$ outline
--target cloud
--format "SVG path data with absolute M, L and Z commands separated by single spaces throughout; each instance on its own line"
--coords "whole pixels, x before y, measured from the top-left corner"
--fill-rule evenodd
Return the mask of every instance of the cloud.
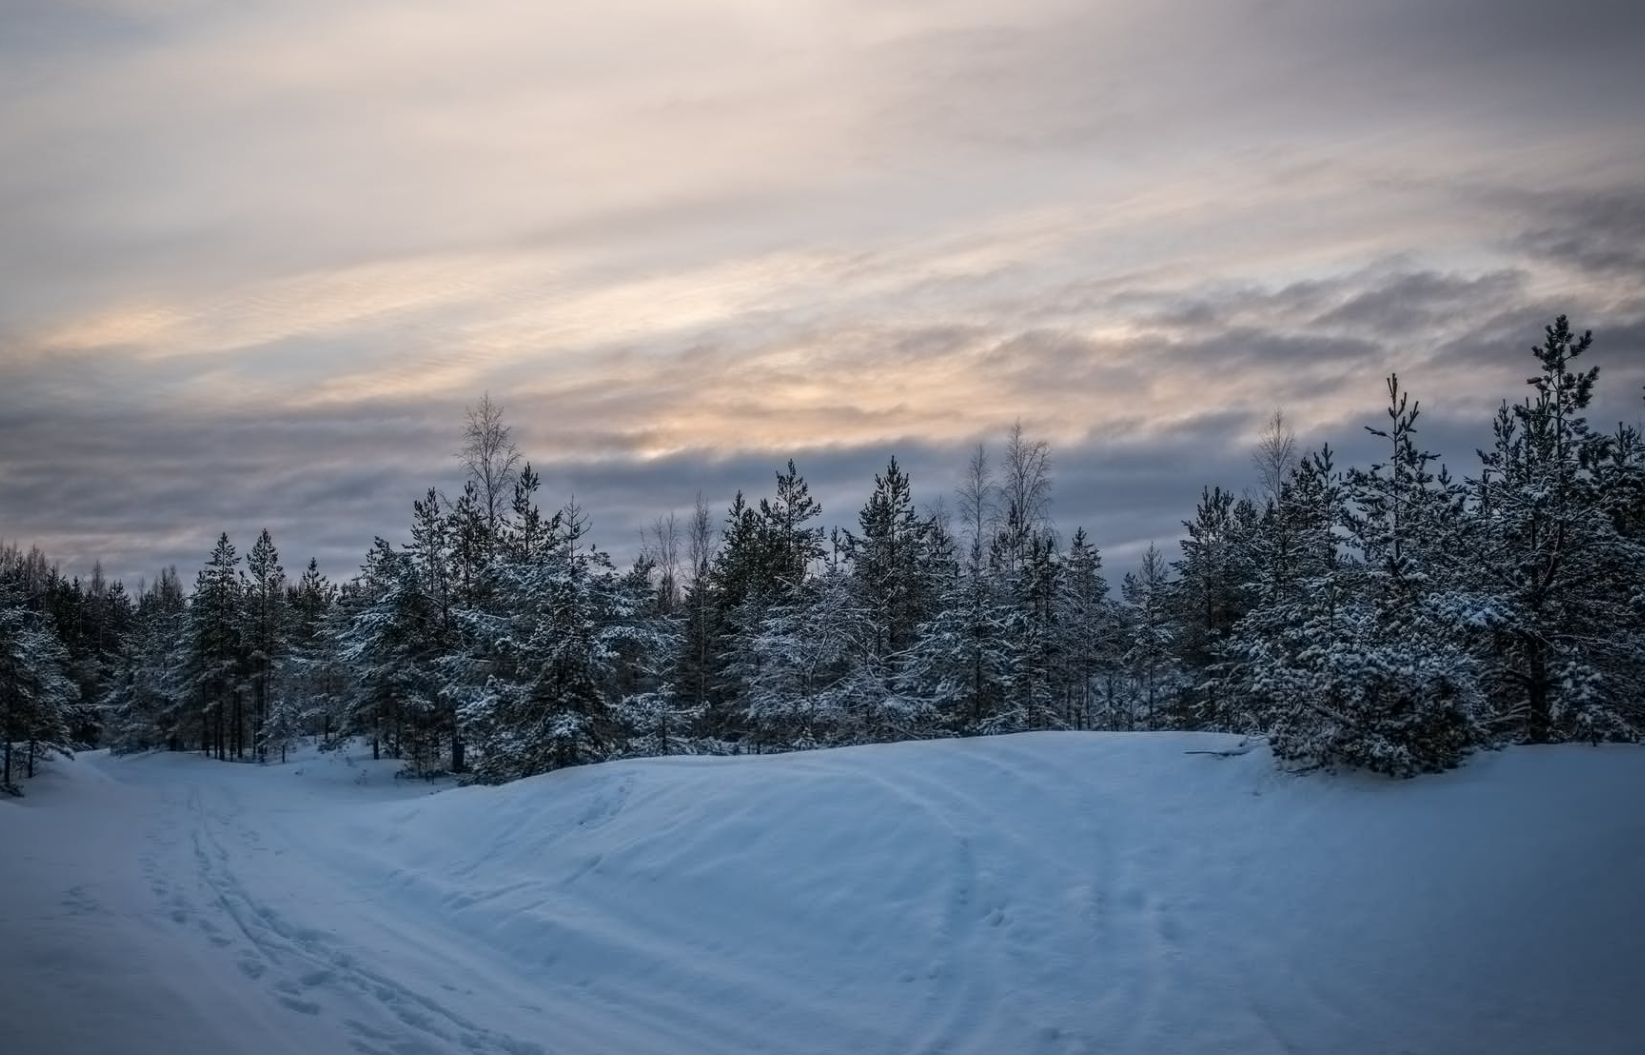
M 1575 268 L 1590 278 L 1619 279 L 1635 288 L 1645 273 L 1645 179 L 1634 185 L 1611 187 L 1595 191 L 1531 196 L 1528 204 L 1543 223 L 1521 234 L 1514 245 L 1530 254 Z
M 452 449 L 463 406 L 490 389 L 557 494 L 576 491 L 613 547 L 702 487 L 718 506 L 794 456 L 835 510 L 851 514 L 892 452 L 940 494 L 972 444 L 1020 418 L 1058 451 L 1058 518 L 1123 551 L 1173 537 L 1203 483 L 1244 486 L 1247 446 L 1266 413 L 1282 404 L 1307 437 L 1351 444 L 1395 369 L 1458 443 L 1496 400 L 1522 392 L 1529 347 L 1557 312 L 1598 330 L 1604 416 L 1637 414 L 1645 276 L 1638 5 L 1586 0 L 1562 8 L 1553 33 L 1544 4 L 1391 0 L 1130 5 L 964 0 L 952 4 L 622 0 L 608 5 L 369 3 L 9 3 L 0 51 L 0 249 L 0 535 L 40 542 L 82 572 L 97 555 L 128 573 L 200 558 L 221 529 L 246 537 L 267 524 L 286 548 L 346 574 L 373 534 L 395 535 L 423 488 L 456 486 Z

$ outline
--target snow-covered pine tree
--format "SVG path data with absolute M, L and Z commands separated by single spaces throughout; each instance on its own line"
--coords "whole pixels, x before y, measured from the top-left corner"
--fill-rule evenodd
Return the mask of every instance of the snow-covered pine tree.
M 328 629 L 339 591 L 320 570 L 316 559 L 311 558 L 300 579 L 290 590 L 288 599 L 290 646 L 287 652 L 283 683 L 290 686 L 290 695 L 299 713 L 303 731 L 320 736 L 322 744 L 329 741 L 337 718 L 336 706 L 343 677 Z
M 19 582 L 0 576 L 0 757 L 0 790 L 16 793 L 14 755 L 18 745 L 23 745 L 27 775 L 33 776 L 37 759 L 72 753 L 69 714 L 79 697 L 78 687 L 67 675 L 68 656 L 47 616 L 29 608 Z
M 954 733 L 979 733 L 1003 710 L 1009 671 L 1007 643 L 1012 610 L 984 556 L 984 540 L 972 537 L 967 557 L 959 564 L 950 564 L 937 578 L 935 611 L 922 626 L 903 670 L 904 693 L 921 701 L 934 729 Z
M 1073 729 L 1097 729 L 1111 711 L 1117 692 L 1116 619 L 1107 581 L 1102 572 L 1101 553 L 1082 527 L 1070 539 L 1056 601 L 1058 612 L 1057 620 L 1062 639 L 1060 652 L 1064 666 L 1059 678 L 1063 694 L 1064 724 Z
M 1641 733 L 1636 636 L 1622 629 L 1639 625 L 1642 571 L 1636 543 L 1628 538 L 1605 491 L 1611 438 L 1591 432 L 1583 413 L 1592 399 L 1599 368 L 1581 370 L 1574 365 L 1592 346 L 1591 332 L 1576 336 L 1564 315 L 1545 329 L 1545 342 L 1533 349 L 1541 373 L 1529 380 L 1536 395 L 1497 413 L 1492 450 L 1481 452 L 1481 473 L 1472 483 L 1477 501 L 1483 559 L 1472 565 L 1478 576 L 1474 588 L 1490 638 L 1483 649 L 1486 685 L 1518 738 L 1531 742 L 1571 739 L 1632 739 Z
M 474 647 L 447 663 L 448 683 L 465 687 L 458 708 L 459 728 L 476 747 L 475 777 L 488 782 L 498 782 L 609 757 L 621 748 L 621 729 L 606 692 L 620 639 L 631 630 L 632 608 L 607 555 L 580 542 L 582 518 L 565 515 L 566 535 L 560 544 L 526 561 L 497 561 L 487 571 L 484 605 L 462 612 L 464 634 Z
M 186 740 L 199 734 L 196 695 L 186 684 L 188 641 L 188 605 L 175 568 L 165 568 L 150 587 L 142 589 L 103 701 L 108 743 L 115 753 L 127 753 L 164 747 L 181 751 Z
M 689 589 L 697 578 L 698 558 L 688 557 L 690 568 L 681 568 L 681 525 L 672 511 L 643 533 L 642 553 L 631 572 L 617 585 L 625 594 L 624 607 L 632 614 L 628 621 L 613 626 L 614 643 L 619 657 L 614 710 L 623 731 L 623 754 L 640 757 L 705 752 L 707 745 L 696 733 L 706 707 L 689 688 L 692 655 L 685 638 L 690 616 Z M 701 511 L 706 525 L 707 509 Z
M 658 592 L 650 582 L 637 583 L 631 577 L 617 587 L 626 594 L 623 607 L 633 614 L 629 622 L 613 629 L 614 645 L 631 673 L 617 698 L 614 713 L 623 730 L 623 754 L 644 757 L 702 753 L 702 743 L 695 733 L 705 709 L 680 687 L 685 614 L 677 609 L 666 612 Z
M 449 770 L 464 771 L 463 744 L 456 715 L 457 703 L 447 690 L 442 668 L 462 652 L 456 613 L 471 600 L 484 569 L 486 521 L 472 479 L 450 511 L 444 511 L 439 493 L 431 487 L 423 498 L 414 502 L 410 541 L 405 550 L 415 570 L 414 581 L 421 596 L 415 640 L 407 643 L 415 659 L 415 671 L 400 702 L 412 770 L 421 776 L 446 768 L 438 760 L 449 743 Z
M 822 529 L 811 523 L 823 512 L 791 460 L 786 471 L 776 473 L 776 493 L 750 508 L 739 491 L 728 514 L 710 579 L 717 608 L 711 626 L 715 651 L 711 699 L 705 720 L 709 736 L 733 742 L 746 732 L 748 675 L 758 667 L 755 655 L 747 650 L 762 632 L 761 626 L 771 608 L 792 603 L 812 564 L 823 555 Z
M 907 648 L 919 624 L 929 614 L 921 563 L 933 526 L 915 512 L 909 478 L 892 457 L 884 474 L 876 474 L 874 490 L 858 515 L 858 533 L 844 533 L 844 554 L 858 596 L 872 623 L 872 652 L 883 669 L 889 666 L 890 659 Z
M 514 487 L 509 516 L 498 541 L 498 550 L 504 558 L 518 562 L 529 562 L 536 559 L 545 551 L 560 545 L 561 513 L 545 518 L 538 507 L 536 496 L 540 486 L 540 477 L 527 462 L 520 472 Z
M 1124 604 L 1119 610 L 1119 640 L 1123 650 L 1120 658 L 1128 673 L 1125 699 L 1115 719 L 1115 729 L 1152 729 L 1167 724 L 1167 710 L 1175 704 L 1181 680 L 1174 653 L 1175 627 L 1171 609 L 1172 584 L 1165 559 L 1156 546 L 1150 543 L 1136 571 L 1126 573 L 1122 580 L 1121 594 Z
M 1396 375 L 1388 376 L 1388 428 L 1366 430 L 1390 444 L 1386 460 L 1347 473 L 1344 521 L 1348 541 L 1360 558 L 1351 568 L 1352 608 L 1364 613 L 1354 645 L 1366 653 L 1365 672 L 1357 693 L 1344 699 L 1339 711 L 1350 712 L 1354 727 L 1346 732 L 1366 742 L 1340 747 L 1344 755 L 1358 755 L 1367 766 L 1400 775 L 1451 768 L 1483 738 L 1484 702 L 1463 634 L 1472 602 L 1458 587 L 1465 560 L 1474 551 L 1463 504 L 1464 492 L 1443 470 L 1430 470 L 1438 456 L 1418 448 L 1415 437 L 1420 408 L 1401 389 Z
M 244 591 L 236 570 L 239 559 L 226 533 L 222 533 L 206 566 L 198 574 L 188 611 L 189 641 L 186 676 L 199 707 L 201 748 L 204 753 L 215 753 L 219 760 L 242 757 L 245 745 L 243 715 L 246 662 L 242 610 Z
M 1061 567 L 1055 536 L 1048 528 L 1027 537 L 1023 545 L 1011 528 L 1017 521 L 1014 507 L 1008 511 L 1006 531 L 998 539 L 991 566 L 1008 595 L 1003 626 L 1004 704 L 984 723 L 979 732 L 998 733 L 1062 727 L 1062 709 L 1058 676 L 1062 667 L 1061 640 L 1056 601 L 1061 589 Z
M 63 643 L 70 656 L 70 672 L 78 688 L 78 702 L 73 706 L 69 721 L 74 741 L 84 746 L 97 746 L 104 738 L 107 716 L 101 704 L 117 675 L 135 609 L 134 603 L 120 581 L 109 582 L 103 572 L 101 560 L 93 563 L 92 574 L 76 594 L 75 633 Z
M 850 599 L 834 597 L 834 579 L 816 597 L 827 609 L 848 617 L 849 625 L 841 629 L 855 644 L 844 653 L 855 666 L 842 677 L 843 706 L 855 741 L 875 741 L 891 737 L 895 728 L 909 735 L 922 724 L 927 709 L 919 694 L 908 692 L 905 674 L 920 626 L 931 616 L 935 601 L 933 590 L 942 575 L 935 565 L 946 557 L 937 521 L 915 512 L 909 477 L 892 457 L 885 472 L 875 476 L 875 487 L 858 516 L 859 533 L 844 532 L 841 548 L 849 576 Z M 812 621 L 830 617 L 814 612 Z
M 757 752 L 807 749 L 868 740 L 881 723 L 883 680 L 877 686 L 866 684 L 876 673 L 870 666 L 874 627 L 868 612 L 860 605 L 849 574 L 833 563 L 822 573 L 784 592 L 736 641 L 748 728 Z
M 253 704 L 252 731 L 258 760 L 266 760 L 270 748 L 284 751 L 289 738 L 296 735 L 295 714 L 288 711 L 282 717 L 283 729 L 275 739 L 270 739 L 264 728 L 277 695 L 275 691 L 275 673 L 284 656 L 287 637 L 286 578 L 269 530 L 264 528 L 247 556 L 243 614 L 245 619 L 244 638 L 247 650 L 248 681 Z
M 419 580 L 418 564 L 410 553 L 399 551 L 381 537 L 376 538 L 354 588 L 343 592 L 337 611 L 340 618 L 334 634 L 337 654 L 351 671 L 342 718 L 342 734 L 370 738 L 375 759 L 385 752 L 392 757 L 409 758 L 415 768 L 433 764 L 433 754 L 419 733 L 424 724 L 416 720 L 433 708 L 431 626 L 437 617 Z
M 1254 609 L 1238 624 L 1229 644 L 1239 682 L 1247 688 L 1277 759 L 1306 766 L 1355 766 L 1402 776 L 1454 766 L 1478 739 L 1479 696 L 1467 654 L 1457 646 L 1451 593 L 1443 586 L 1445 532 L 1458 530 L 1461 508 L 1457 489 L 1427 469 L 1434 456 L 1415 447 L 1416 411 L 1390 377 L 1390 428 L 1369 430 L 1390 442 L 1390 459 L 1344 478 L 1335 471 L 1329 448 L 1304 459 L 1270 511 L 1255 549 Z
M 1339 639 L 1346 635 L 1343 613 L 1349 593 L 1335 530 L 1343 515 L 1343 484 L 1329 445 L 1304 457 L 1280 493 L 1254 546 L 1257 571 L 1252 608 L 1236 626 L 1227 650 L 1234 661 L 1230 684 L 1239 688 L 1246 702 L 1233 731 L 1268 733 L 1277 758 L 1313 764 L 1335 759 L 1333 745 L 1352 726 L 1352 718 L 1341 710 L 1344 672 L 1337 669 Z
M 746 636 L 759 622 L 769 601 L 770 587 L 766 570 L 765 537 L 757 511 L 747 504 L 742 491 L 737 491 L 720 532 L 721 544 L 713 555 L 704 590 L 700 585 L 695 596 L 698 607 L 710 601 L 713 609 L 695 617 L 691 627 L 704 654 L 697 658 L 696 677 L 706 686 L 707 704 L 704 720 L 706 735 L 728 743 L 737 741 L 745 732 L 742 671 L 748 666 L 738 661 L 736 642 L 739 635 Z
M 700 739 L 706 740 L 720 636 L 720 610 L 715 593 L 713 572 L 717 556 L 717 541 L 708 504 L 699 491 L 686 527 L 686 577 L 681 603 L 677 653 L 671 664 L 676 690 L 696 714 L 695 731 Z
M 1176 574 L 1170 598 L 1176 629 L 1173 649 L 1187 680 L 1185 705 L 1193 712 L 1181 718 L 1198 729 L 1229 730 L 1236 724 L 1234 712 L 1239 706 L 1238 693 L 1228 684 L 1227 643 L 1229 634 L 1251 604 L 1245 588 L 1252 575 L 1252 541 L 1259 517 L 1253 504 L 1217 487 L 1204 489 L 1193 520 L 1182 522 L 1189 536 L 1181 541 L 1182 558 L 1172 564 Z
M 824 555 L 822 527 L 810 525 L 822 512 L 822 507 L 810 494 L 808 484 L 799 473 L 793 460 L 788 460 L 786 472 L 777 472 L 774 497 L 759 501 L 760 518 L 766 564 L 764 574 L 767 584 L 781 590 L 794 588 L 803 582 L 813 563 Z

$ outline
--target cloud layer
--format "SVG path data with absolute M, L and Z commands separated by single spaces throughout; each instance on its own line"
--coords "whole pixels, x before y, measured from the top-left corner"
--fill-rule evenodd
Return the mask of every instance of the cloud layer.
M 1120 555 L 1172 537 L 1202 483 L 1247 483 L 1246 450 L 1267 412 L 1284 405 L 1307 440 L 1354 444 L 1394 369 L 1428 406 L 1432 443 L 1464 470 L 1492 405 L 1520 393 L 1540 327 L 1561 311 L 1598 333 L 1602 422 L 1638 419 L 1645 371 L 1645 19 L 1633 4 L 1378 0 L 1320 3 L 833 2 L 557 5 L 82 0 L 1 4 L 0 166 L 0 538 L 39 542 L 78 572 L 99 554 L 118 576 L 198 563 L 218 531 L 273 530 L 292 566 L 312 555 L 346 575 L 373 534 L 399 535 L 410 500 L 430 484 L 453 487 L 461 409 L 489 389 L 559 501 L 575 489 L 606 545 L 626 549 L 640 524 L 703 493 L 717 505 L 793 456 L 845 522 L 889 454 L 899 454 L 927 499 L 947 491 L 968 447 L 1018 418 L 1057 448 L 1058 517 Z

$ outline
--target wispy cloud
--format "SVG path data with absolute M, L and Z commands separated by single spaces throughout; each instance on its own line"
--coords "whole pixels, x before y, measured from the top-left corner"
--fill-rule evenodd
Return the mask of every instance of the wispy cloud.
M 617 544 L 663 508 L 767 484 L 768 465 L 795 454 L 839 509 L 894 449 L 929 497 L 946 490 L 967 446 L 1019 417 L 1058 446 L 1059 516 L 1121 552 L 1168 537 L 1198 485 L 1246 473 L 1244 449 L 1266 412 L 1283 403 L 1310 438 L 1352 442 L 1390 369 L 1405 375 L 1463 461 L 1469 418 L 1522 388 L 1528 348 L 1555 311 L 1599 331 L 1604 419 L 1634 416 L 1645 358 L 1645 258 L 1641 258 L 1645 20 L 1632 4 L 1590 0 L 1550 10 L 1529 0 L 1166 3 L 797 1 L 551 6 L 494 0 L 465 5 L 13 0 L 0 48 L 0 535 L 41 540 L 81 570 L 98 554 L 124 575 L 190 556 L 224 528 L 272 526 L 290 552 L 316 552 L 344 572 L 373 532 L 397 533 L 408 500 L 430 482 L 449 487 L 461 408 L 489 388 L 559 492 L 578 491 Z

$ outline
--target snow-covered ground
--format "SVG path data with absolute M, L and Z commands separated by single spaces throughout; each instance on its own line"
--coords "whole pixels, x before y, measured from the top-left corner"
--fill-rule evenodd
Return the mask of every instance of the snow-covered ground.
M 1645 749 L 1566 746 L 1481 755 L 1460 772 L 1410 781 L 1280 774 L 1262 749 L 1235 758 L 1185 753 L 1233 742 L 1205 735 L 1039 734 L 738 759 L 658 759 L 569 770 L 502 788 L 447 790 L 392 779 L 393 764 L 308 754 L 284 766 L 231 766 L 186 755 L 86 756 L 30 783 L 28 799 L 0 802 L 0 1016 L 5 1053 L 360 1053 L 364 1055 L 742 1053 L 1366 1052 L 1371 1053 L 1640 1052 L 1645 1043 Z

